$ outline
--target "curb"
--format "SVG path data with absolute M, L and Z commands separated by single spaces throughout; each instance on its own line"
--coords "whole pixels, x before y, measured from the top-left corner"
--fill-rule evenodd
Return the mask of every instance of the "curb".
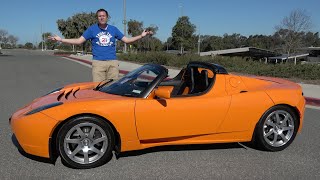
M 83 63 L 87 64 L 92 65 L 92 62 L 91 62 L 87 60 L 80 59 L 68 56 L 69 55 L 56 55 L 54 56 L 59 56 L 71 59 L 82 62 Z M 123 70 L 119 70 L 120 75 L 121 74 L 125 74 L 129 73 L 129 71 Z
M 320 99 L 317 98 L 307 97 L 304 96 L 306 100 L 306 105 L 308 105 L 320 107 Z M 90 61 L 77 58 L 71 57 L 67 55 L 54 55 L 56 56 L 60 56 L 71 59 L 85 63 L 90 65 L 93 63 L 91 62 Z M 119 70 L 120 75 L 121 74 L 125 74 L 129 73 L 129 71 L 123 70 Z
M 305 97 L 306 101 L 306 104 L 309 105 L 316 106 L 320 107 L 320 99 L 309 97 Z

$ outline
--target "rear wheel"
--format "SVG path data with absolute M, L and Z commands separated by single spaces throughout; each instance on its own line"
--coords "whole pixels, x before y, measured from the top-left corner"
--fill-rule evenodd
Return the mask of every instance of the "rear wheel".
M 297 116 L 291 108 L 283 105 L 279 105 L 271 108 L 264 114 L 258 123 L 255 130 L 255 137 L 254 141 L 259 147 L 265 150 L 272 151 L 280 151 L 284 149 L 290 145 L 296 136 L 299 124 Z
M 84 169 L 96 167 L 105 164 L 112 156 L 112 151 L 114 148 L 114 137 L 112 129 L 104 120 L 99 118 L 88 116 L 81 116 L 83 117 L 78 117 L 71 120 L 62 126 L 58 133 L 57 140 L 59 153 L 64 164 L 72 168 Z

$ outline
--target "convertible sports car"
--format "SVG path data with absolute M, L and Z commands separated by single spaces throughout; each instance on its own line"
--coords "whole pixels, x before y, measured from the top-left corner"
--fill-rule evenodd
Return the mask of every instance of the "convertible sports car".
M 15 137 L 24 151 L 33 155 L 49 158 L 60 156 L 62 161 L 68 166 L 74 168 L 90 168 L 102 165 L 111 158 L 113 150 L 117 153 L 164 145 L 197 144 L 237 142 L 252 142 L 260 148 L 269 151 L 281 151 L 290 145 L 302 127 L 305 107 L 305 100 L 299 85 L 289 81 L 274 78 L 241 76 L 229 74 L 224 68 L 218 65 L 204 62 L 191 62 L 173 79 L 168 78 L 168 71 L 165 67 L 154 64 L 147 64 L 127 74 L 117 81 L 108 80 L 98 83 L 91 82 L 69 85 L 55 90 L 35 100 L 13 114 L 9 120 Z

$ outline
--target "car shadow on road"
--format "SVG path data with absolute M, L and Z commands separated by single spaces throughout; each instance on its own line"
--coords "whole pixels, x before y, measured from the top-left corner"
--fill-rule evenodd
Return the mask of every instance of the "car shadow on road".
M 40 162 L 42 162 L 50 164 L 55 164 L 55 161 L 51 161 L 53 160 L 49 158 L 45 158 L 32 155 L 25 152 L 22 148 L 15 136 L 16 135 L 12 135 L 11 139 L 13 144 L 15 145 L 18 150 L 20 154 L 27 158 Z
M 120 153 L 116 153 L 115 156 L 117 159 L 125 157 L 136 156 L 138 156 L 146 154 L 158 152 L 173 151 L 190 151 L 205 150 L 209 150 L 230 149 L 243 149 L 254 148 L 248 143 L 219 143 L 217 144 L 207 144 L 185 145 L 168 145 L 156 147 L 153 147 L 141 150 L 137 150 Z M 53 159 L 40 157 L 29 154 L 24 151 L 16 138 L 14 134 L 11 136 L 12 142 L 15 145 L 18 150 L 20 154 L 27 158 L 40 162 L 51 164 L 55 165 L 56 159 L 56 157 L 53 161 Z M 110 161 L 112 157 L 113 156 L 111 156 L 108 161 Z M 63 164 L 67 166 L 67 165 L 63 163 Z
M 221 143 L 217 144 L 209 144 L 189 145 L 170 145 L 155 147 L 145 149 L 126 152 L 121 153 L 116 155 L 117 159 L 122 157 L 137 156 L 138 156 L 150 153 L 166 151 L 189 151 L 206 150 L 210 150 L 229 149 L 247 149 L 247 145 L 245 143 L 245 145 L 241 143 Z

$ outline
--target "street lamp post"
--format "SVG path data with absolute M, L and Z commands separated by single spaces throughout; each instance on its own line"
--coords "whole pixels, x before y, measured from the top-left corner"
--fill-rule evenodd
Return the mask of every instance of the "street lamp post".
M 123 0 L 124 15 L 124 21 L 123 19 L 124 29 L 124 35 L 126 36 L 127 35 L 126 28 L 127 23 L 126 20 L 126 0 Z M 123 50 L 125 54 L 127 51 L 127 45 L 128 44 L 124 43 L 124 49 Z
M 41 37 L 42 41 L 41 39 L 42 52 L 44 50 L 43 47 L 43 43 L 44 39 L 43 36 L 42 23 L 41 26 Z
M 200 36 L 200 28 L 199 26 L 199 30 L 198 41 L 198 55 L 200 55 L 200 45 L 201 41 Z

